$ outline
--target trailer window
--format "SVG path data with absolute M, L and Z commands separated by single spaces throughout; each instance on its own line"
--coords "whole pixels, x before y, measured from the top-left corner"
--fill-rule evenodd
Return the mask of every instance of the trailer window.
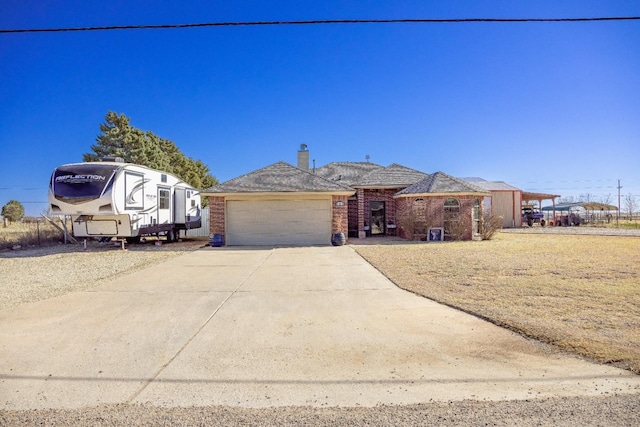
M 170 209 L 170 190 L 166 189 L 159 189 L 159 206 L 158 204 L 159 209 Z
M 83 164 L 76 164 L 59 167 L 55 170 L 51 179 L 50 187 L 55 197 L 68 203 L 78 203 L 99 198 L 105 192 L 109 189 L 112 184 L 114 174 L 119 166 L 107 165 Z
M 144 175 L 140 173 L 134 173 L 127 170 L 124 175 L 125 179 L 125 209 L 130 210 L 137 210 L 144 209 L 144 198 L 145 191 L 144 186 L 145 182 Z

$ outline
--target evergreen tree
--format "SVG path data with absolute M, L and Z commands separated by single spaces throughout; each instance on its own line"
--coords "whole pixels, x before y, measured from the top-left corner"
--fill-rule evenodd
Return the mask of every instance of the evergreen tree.
M 105 123 L 100 125 L 101 134 L 96 137 L 96 144 L 91 147 L 94 153 L 87 153 L 83 155 L 83 161 L 98 161 L 106 157 L 121 157 L 127 161 L 132 157 L 132 148 L 136 146 L 132 139 L 140 137 L 130 125 L 130 121 L 124 114 L 118 115 L 117 113 L 109 111 L 106 116 Z
M 217 180 L 210 172 L 209 168 L 201 161 L 186 157 L 172 141 L 161 138 L 150 131 L 143 131 L 130 125 L 130 119 L 123 114 L 109 111 L 100 127 L 101 132 L 96 138 L 96 144 L 91 146 L 92 153 L 83 154 L 83 161 L 98 161 L 106 157 L 121 157 L 126 162 L 143 165 L 154 169 L 173 174 L 177 176 L 195 188 L 204 189 L 217 184 Z M 207 202 L 204 198 L 202 206 L 206 206 Z

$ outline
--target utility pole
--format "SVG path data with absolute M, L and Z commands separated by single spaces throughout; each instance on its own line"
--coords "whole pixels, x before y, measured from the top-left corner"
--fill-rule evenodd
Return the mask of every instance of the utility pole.
M 617 188 L 618 192 L 618 207 L 616 223 L 616 227 L 619 227 L 619 221 L 621 204 L 620 201 L 621 193 L 620 189 L 621 191 L 620 179 L 618 179 L 618 184 Z

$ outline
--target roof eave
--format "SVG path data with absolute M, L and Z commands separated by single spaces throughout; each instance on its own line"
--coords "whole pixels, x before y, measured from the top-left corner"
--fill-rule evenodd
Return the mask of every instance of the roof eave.
M 251 191 L 233 192 L 229 191 L 225 192 L 201 192 L 201 196 L 222 197 L 228 198 L 231 197 L 261 197 L 306 196 L 306 197 L 313 196 L 350 196 L 356 193 L 354 190 L 341 190 L 339 191 Z
M 412 183 L 408 183 L 404 184 L 382 185 L 352 185 L 353 188 L 360 189 L 389 189 L 406 188 L 414 184 Z
M 418 193 L 398 194 L 394 195 L 394 198 L 423 197 L 446 196 L 450 197 L 455 196 L 490 196 L 490 192 L 441 192 L 439 193 Z

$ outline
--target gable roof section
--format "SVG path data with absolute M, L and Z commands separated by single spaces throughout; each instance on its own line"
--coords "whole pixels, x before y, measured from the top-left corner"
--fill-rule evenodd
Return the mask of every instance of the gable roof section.
M 353 187 L 366 188 L 400 188 L 407 187 L 429 176 L 428 174 L 395 163 L 383 168 L 375 169 L 370 172 L 352 184 Z
M 273 164 L 217 185 L 203 191 L 202 194 L 247 193 L 271 193 L 294 192 L 317 192 L 353 194 L 354 190 L 346 185 L 328 180 L 284 162 L 278 162 Z
M 395 197 L 410 196 L 425 194 L 433 195 L 436 194 L 469 194 L 474 193 L 489 194 L 489 192 L 476 185 L 441 172 L 437 172 L 430 175 L 418 182 L 398 192 Z
M 315 172 L 317 175 L 327 179 L 347 185 L 353 185 L 360 179 L 372 171 L 375 170 L 384 168 L 383 166 L 369 162 L 333 162 L 316 169 Z

